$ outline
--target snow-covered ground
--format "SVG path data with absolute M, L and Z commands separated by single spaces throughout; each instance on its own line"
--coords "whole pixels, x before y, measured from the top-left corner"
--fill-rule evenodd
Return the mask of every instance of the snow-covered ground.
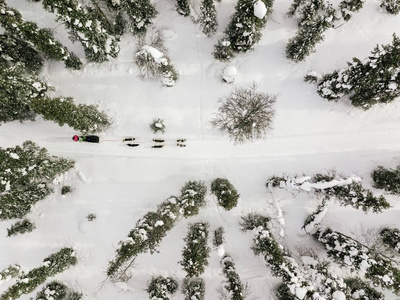
M 178 262 L 181 257 L 187 225 L 196 221 L 208 221 L 212 230 L 222 225 L 226 232 L 225 249 L 232 257 L 243 282 L 249 282 L 252 297 L 259 299 L 273 299 L 274 289 L 281 279 L 273 277 L 260 258 L 254 256 L 251 250 L 252 234 L 240 232 L 238 223 L 246 213 L 255 212 L 278 218 L 273 229 L 279 241 L 295 252 L 299 246 L 316 247 L 315 243 L 301 228 L 307 215 L 316 209 L 317 201 L 307 193 L 295 194 L 276 192 L 272 197 L 265 185 L 268 176 L 285 174 L 309 175 L 335 169 L 344 174 L 354 174 L 362 178 L 367 188 L 371 186 L 370 172 L 377 165 L 393 167 L 400 163 L 400 100 L 364 111 L 351 107 L 347 101 L 326 102 L 316 94 L 316 87 L 302 81 L 307 71 L 314 70 L 321 74 L 344 66 L 352 57 L 365 58 L 376 44 L 390 44 L 394 32 L 400 35 L 400 18 L 382 12 L 377 0 L 366 1 L 363 9 L 340 27 L 326 31 L 325 39 L 303 63 L 295 64 L 285 58 L 285 46 L 297 29 L 295 21 L 286 17 L 291 0 L 276 1 L 273 12 L 263 33 L 263 37 L 253 52 L 238 55 L 231 63 L 238 71 L 234 84 L 222 83 L 221 74 L 227 64 L 216 61 L 211 54 L 234 9 L 235 0 L 217 1 L 219 28 L 216 37 L 208 38 L 201 33 L 199 26 L 176 12 L 173 0 L 159 0 L 156 4 L 159 13 L 153 25 L 163 29 L 172 64 L 179 70 L 180 79 L 174 88 L 162 87 L 159 81 L 142 81 L 133 60 L 137 40 L 127 33 L 120 42 L 121 51 L 118 57 L 102 64 L 87 64 L 82 71 L 66 70 L 62 63 L 49 62 L 41 75 L 56 88 L 55 95 L 73 96 L 77 103 L 97 104 L 113 118 L 113 126 L 101 135 L 106 140 L 100 144 L 75 143 L 70 139 L 75 132 L 66 126 L 61 127 L 38 118 L 36 122 L 13 122 L 0 126 L 0 147 L 11 147 L 29 139 L 48 149 L 51 154 L 70 158 L 76 161 L 76 168 L 62 178 L 62 183 L 72 185 L 75 191 L 66 197 L 60 194 L 61 183 L 52 195 L 37 204 L 28 216 L 38 227 L 32 233 L 6 238 L 6 230 L 14 222 L 8 221 L 0 223 L 0 270 L 17 262 L 25 271 L 39 266 L 44 258 L 64 246 L 71 246 L 77 251 L 78 265 L 54 277 L 85 294 L 87 299 L 147 299 L 146 285 L 151 277 L 164 274 L 182 280 L 185 274 Z M 125 284 L 116 284 L 106 280 L 105 271 L 120 240 L 124 240 L 139 218 L 172 195 L 179 195 L 180 188 L 187 180 L 203 180 L 208 186 L 215 177 L 227 177 L 242 195 L 238 206 L 228 213 L 217 205 L 216 199 L 208 194 L 207 205 L 198 216 L 180 221 L 161 243 L 158 254 L 140 254 L 132 271 L 132 278 Z M 236 146 L 223 134 L 210 126 L 210 121 L 217 110 L 219 98 L 226 95 L 236 87 L 244 87 L 257 82 L 260 91 L 277 95 L 276 112 L 273 129 L 267 139 Z M 360 210 L 331 205 L 322 223 L 350 236 L 360 226 L 373 228 L 385 225 L 400 227 L 400 202 L 398 197 L 387 196 L 393 208 L 379 214 L 366 214 Z M 41 4 L 22 0 L 7 0 L 8 5 L 19 9 L 27 20 L 34 20 L 41 26 L 51 27 L 58 38 L 83 59 L 83 50 L 79 43 L 72 44 L 63 25 L 55 22 L 55 16 L 42 10 Z M 215 299 L 222 280 L 220 258 L 214 248 L 203 276 L 206 283 L 206 299 Z M 154 118 L 163 118 L 167 127 L 165 135 L 154 135 L 148 126 Z M 137 148 L 126 147 L 121 140 L 128 136 L 135 137 L 144 144 Z M 164 137 L 169 145 L 162 149 L 151 149 L 151 139 Z M 187 138 L 187 148 L 175 147 L 173 140 Z M 284 237 L 279 239 L 279 221 L 284 218 Z M 92 222 L 87 222 L 86 215 L 93 213 L 98 217 Z M 0 284 L 0 292 L 5 290 L 13 281 Z M 178 292 L 171 299 L 183 299 L 183 295 Z M 386 299 L 397 299 L 394 295 L 387 292 Z M 276 209 L 277 202 L 283 213 Z M 33 293 L 20 298 L 28 299 Z

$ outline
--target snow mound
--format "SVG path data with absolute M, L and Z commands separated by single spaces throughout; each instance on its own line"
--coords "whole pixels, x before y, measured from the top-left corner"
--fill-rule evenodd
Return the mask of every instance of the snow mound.
M 264 18 L 267 13 L 267 9 L 264 3 L 260 0 L 258 0 L 254 5 L 254 14 L 257 18 L 262 19 Z

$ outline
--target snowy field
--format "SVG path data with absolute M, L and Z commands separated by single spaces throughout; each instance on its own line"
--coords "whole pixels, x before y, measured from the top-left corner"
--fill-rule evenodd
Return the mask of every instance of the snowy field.
M 36 122 L 12 122 L 0 126 L 0 147 L 13 147 L 28 139 L 49 150 L 50 154 L 73 159 L 77 166 L 60 180 L 75 190 L 65 197 L 60 194 L 61 182 L 54 193 L 36 205 L 28 217 L 38 228 L 31 233 L 7 238 L 7 230 L 13 221 L 0 222 L 0 269 L 16 263 L 29 270 L 40 265 L 45 257 L 63 247 L 72 247 L 77 251 L 78 264 L 54 277 L 83 293 L 86 299 L 148 299 L 147 284 L 151 277 L 160 275 L 173 276 L 181 283 L 186 274 L 179 264 L 188 224 L 198 221 L 210 222 L 210 231 L 222 225 L 226 233 L 224 248 L 234 259 L 241 279 L 249 284 L 250 299 L 274 299 L 275 288 L 282 280 L 272 276 L 260 257 L 255 257 L 251 249 L 253 234 L 240 232 L 239 222 L 248 212 L 258 212 L 273 218 L 273 232 L 280 243 L 289 248 L 295 258 L 299 247 L 317 248 L 323 258 L 326 252 L 301 229 L 305 219 L 318 205 L 316 198 L 307 193 L 269 192 L 265 185 L 267 178 L 273 175 L 312 175 L 334 169 L 346 175 L 354 174 L 361 177 L 364 185 L 379 195 L 384 192 L 372 188 L 370 173 L 378 165 L 394 167 L 400 164 L 400 100 L 364 111 L 352 107 L 347 100 L 329 103 L 318 96 L 315 85 L 304 82 L 303 78 L 310 69 L 322 74 L 344 67 L 352 57 L 365 58 L 376 44 L 390 44 L 393 32 L 400 35 L 400 18 L 381 11 L 378 0 L 368 0 L 360 11 L 340 27 L 326 31 L 325 39 L 304 62 L 297 64 L 285 58 L 285 45 L 298 29 L 295 20 L 286 16 L 291 0 L 277 0 L 260 42 L 252 52 L 237 55 L 231 62 L 239 71 L 234 84 L 222 83 L 221 72 L 227 64 L 215 60 L 211 52 L 233 13 L 236 0 L 224 0 L 217 3 L 219 26 L 216 36 L 208 39 L 191 20 L 177 14 L 173 0 L 160 0 L 155 2 L 159 13 L 153 25 L 164 30 L 171 60 L 181 75 L 175 87 L 162 87 L 158 81 L 142 81 L 133 59 L 137 43 L 134 36 L 125 33 L 120 44 L 121 51 L 118 57 L 102 64 L 86 63 L 82 71 L 71 71 L 59 62 L 47 62 L 41 75 L 55 88 L 54 95 L 72 96 L 77 103 L 98 104 L 113 120 L 112 126 L 100 135 L 106 140 L 100 144 L 74 143 L 70 138 L 77 133 L 67 126 L 61 127 L 38 117 Z M 124 240 L 139 218 L 172 195 L 178 196 L 180 189 L 187 180 L 203 180 L 208 187 L 216 177 L 226 177 L 234 184 L 241 196 L 237 207 L 227 212 L 217 205 L 216 198 L 207 192 L 207 204 L 197 216 L 179 221 L 163 240 L 157 253 L 139 255 L 131 271 L 132 278 L 124 284 L 105 281 L 108 262 L 113 259 L 119 241 Z M 211 127 L 210 122 L 218 107 L 218 99 L 226 95 L 236 87 L 246 87 L 255 81 L 259 86 L 259 90 L 277 96 L 276 115 L 271 133 L 266 139 L 235 146 L 222 132 Z M 385 195 L 393 207 L 380 214 L 367 213 L 350 207 L 332 205 L 321 224 L 352 236 L 361 228 L 376 228 L 382 226 L 400 227 L 400 199 L 395 196 Z M 41 4 L 22 0 L 6 0 L 7 4 L 20 10 L 25 19 L 37 22 L 39 26 L 52 28 L 56 37 L 84 60 L 83 49 L 79 43 L 72 44 L 63 25 L 54 21 L 56 16 L 43 10 Z M 222 285 L 220 258 L 213 247 L 203 278 L 206 283 L 206 299 L 218 299 L 217 289 Z M 155 117 L 164 119 L 167 128 L 165 135 L 154 135 L 148 126 Z M 277 211 L 273 204 L 275 198 L 283 212 L 285 237 L 279 237 Z M 128 148 L 122 142 L 122 138 L 133 136 L 143 143 L 139 148 Z M 166 138 L 167 146 L 162 149 L 151 149 L 151 139 Z M 187 138 L 187 148 L 175 147 L 173 140 Z M 0 293 L 12 284 L 13 280 L 0 284 Z M 87 222 L 86 215 L 93 213 L 98 217 L 92 222 Z M 385 299 L 399 299 L 393 294 L 385 290 Z M 185 299 L 178 291 L 171 299 Z M 36 295 L 32 293 L 20 298 L 27 299 Z

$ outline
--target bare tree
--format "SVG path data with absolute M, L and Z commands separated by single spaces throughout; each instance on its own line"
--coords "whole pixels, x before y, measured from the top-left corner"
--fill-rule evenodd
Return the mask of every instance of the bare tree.
M 220 111 L 211 122 L 212 126 L 223 131 L 227 131 L 231 139 L 236 143 L 243 143 L 249 140 L 265 137 L 268 132 L 272 129 L 271 123 L 275 113 L 273 105 L 276 101 L 276 97 L 273 95 L 269 95 L 261 92 L 257 92 L 258 85 L 254 83 L 247 88 L 236 89 L 226 97 L 219 99 L 221 105 L 218 110 Z

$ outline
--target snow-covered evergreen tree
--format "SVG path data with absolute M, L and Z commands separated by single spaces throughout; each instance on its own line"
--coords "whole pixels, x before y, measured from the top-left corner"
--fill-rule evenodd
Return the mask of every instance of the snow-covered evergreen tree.
M 299 27 L 300 27 L 306 24 L 314 21 L 321 11 L 325 10 L 325 5 L 324 0 L 310 0 L 308 1 L 303 1 L 302 3 L 298 3 L 294 2 L 288 14 L 289 16 L 293 16 L 296 9 L 298 12 L 299 16 L 297 19 L 297 23 Z M 293 5 L 297 4 L 295 5 L 297 5 L 295 9 L 295 10 L 294 9 Z
M 38 114 L 42 115 L 44 119 L 53 121 L 62 127 L 65 123 L 72 128 L 83 133 L 94 133 L 103 131 L 110 126 L 110 121 L 107 115 L 103 112 L 99 111 L 95 105 L 89 105 L 81 104 L 77 105 L 74 103 L 72 98 L 57 97 L 57 98 L 42 97 L 31 100 L 31 104 L 32 110 Z
M 35 300 L 79 300 L 81 299 L 83 295 L 79 293 L 73 291 L 64 284 L 60 282 L 56 281 L 53 281 L 48 283 L 43 287 L 41 291 L 37 293 Z
M 189 0 L 177 0 L 176 7 L 178 13 L 184 16 L 189 16 L 190 14 L 190 9 Z
M 379 233 L 383 243 L 388 246 L 393 250 L 399 253 L 400 253 L 400 230 L 396 228 L 383 228 Z
M 29 219 L 25 219 L 21 221 L 19 221 L 14 224 L 8 229 L 7 230 L 7 236 L 12 236 L 14 235 L 28 233 L 32 231 L 36 228 L 35 224 L 28 220 Z
M 206 202 L 205 201 L 205 197 L 207 190 L 206 186 L 205 186 L 204 182 L 198 181 L 187 181 L 181 189 L 181 194 L 179 198 L 180 213 L 185 217 L 193 216 L 198 214 L 201 207 L 205 206 Z
M 44 260 L 41 266 L 31 270 L 27 273 L 20 276 L 18 281 L 13 285 L 8 288 L 5 292 L 1 294 L 0 299 L 5 300 L 10 300 L 19 299 L 22 294 L 26 294 L 30 293 L 35 290 L 38 286 L 44 283 L 48 278 L 53 276 L 64 271 L 77 263 L 77 260 L 75 252 L 72 248 L 63 248 L 57 252 L 52 254 Z
M 37 51 L 30 46 L 27 42 L 13 36 L 5 34 L 1 34 L 0 37 L 0 67 L 5 68 L 13 66 L 19 64 L 24 67 L 25 71 L 38 73 L 41 69 L 43 65 L 43 59 Z
M 36 113 L 31 109 L 30 102 L 35 99 L 43 97 L 48 89 L 48 87 L 45 83 L 40 81 L 35 75 L 26 75 L 23 68 L 20 64 L 14 66 L 4 68 L 0 66 L 0 122 L 8 122 L 16 120 L 22 121 L 27 120 L 34 120 Z
M 265 27 L 269 14 L 272 12 L 273 0 L 259 0 L 255 2 L 252 0 L 239 0 L 236 5 L 235 12 L 231 18 L 230 22 L 225 30 L 225 34 L 230 43 L 232 50 L 236 52 L 246 52 L 253 49 L 254 45 L 260 41 L 262 35 L 261 31 Z
M 360 10 L 363 6 L 365 2 L 365 0 L 344 0 L 340 2 L 339 7 L 341 13 L 344 20 L 347 21 L 351 19 L 352 14 Z
M 395 14 L 395 15 L 399 13 L 400 11 L 400 0 L 381 0 L 381 2 L 380 6 L 384 8 L 387 12 L 391 14 Z
M 99 20 L 95 19 L 93 15 L 83 6 L 76 0 L 44 0 L 42 1 L 44 9 L 57 14 L 57 19 L 62 20 L 70 32 L 71 37 L 75 40 L 80 41 L 84 48 L 86 58 L 92 62 L 103 62 L 108 60 L 109 56 L 116 57 L 119 51 L 119 47 L 115 38 L 109 35 Z
M 336 100 L 349 93 L 352 105 L 364 109 L 368 109 L 378 103 L 387 103 L 392 101 L 400 95 L 400 39 L 394 34 L 392 44 L 378 46 L 374 49 L 369 57 L 363 61 L 354 58 L 352 63 L 348 63 L 348 67 L 344 69 L 325 75 L 318 84 L 317 90 L 320 96 L 328 100 Z
M 194 277 L 198 276 L 204 272 L 205 268 L 208 264 L 210 249 L 207 244 L 208 240 L 208 229 L 209 225 L 205 223 L 198 222 L 190 225 L 188 229 L 188 233 L 184 240 L 187 243 L 182 252 L 182 260 L 179 262 L 187 274 L 186 277 Z
M 204 300 L 205 292 L 205 284 L 203 279 L 201 278 L 185 278 L 183 284 L 182 288 L 182 292 L 186 298 L 183 299 L 188 300 Z
M 374 182 L 374 187 L 380 189 L 384 189 L 384 190 L 394 194 L 399 195 L 400 193 L 400 166 L 397 166 L 395 169 L 385 168 L 382 166 L 378 166 L 372 173 L 372 178 Z
M 214 0 L 202 0 L 200 8 L 200 12 L 201 11 L 199 20 L 202 31 L 205 35 L 209 37 L 213 36 L 216 32 L 218 27 L 217 14 L 216 8 L 215 5 Z
M 346 293 L 347 299 L 362 300 L 373 300 L 371 299 L 378 300 L 385 300 L 384 295 L 373 288 L 366 282 L 357 277 L 351 277 L 345 279 L 346 289 Z
M 0 191 L 1 195 L 0 200 L 0 219 L 4 220 L 24 217 L 35 203 L 43 199 L 52 192 L 51 183 L 56 176 L 65 172 L 74 166 L 74 162 L 66 159 L 50 156 L 45 148 L 41 148 L 31 141 L 27 141 L 23 143 L 22 147 L 18 146 L 14 148 L 0 149 Z
M 153 4 L 148 0 L 121 0 L 122 7 L 129 17 L 130 21 L 130 27 L 131 31 L 135 34 L 144 33 L 152 22 L 157 14 L 157 12 Z
M 230 41 L 226 38 L 222 38 L 224 39 L 219 40 L 217 44 L 214 47 L 214 52 L 213 52 L 215 59 L 216 59 L 223 62 L 228 61 L 234 57 L 233 50 L 232 50 Z
M 239 194 L 234 186 L 230 183 L 228 179 L 222 178 L 217 178 L 212 181 L 211 186 L 211 193 L 215 195 L 217 198 L 218 204 L 224 208 L 226 210 L 230 210 L 236 206 L 238 202 L 239 198 Z
M 165 300 L 169 300 L 170 299 L 169 294 L 173 294 L 177 291 L 178 287 L 178 282 L 174 279 L 171 277 L 167 277 L 160 276 L 156 277 L 152 277 L 152 278 L 148 286 L 147 291 L 149 295 L 149 299 Z
M 4 27 L 6 33 L 17 37 L 30 43 L 38 50 L 51 59 L 64 61 L 66 67 L 74 69 L 79 69 L 82 67 L 82 63 L 76 55 L 72 53 L 64 46 L 54 39 L 53 35 L 50 29 L 39 29 L 36 23 L 24 21 L 21 14 L 15 9 L 8 7 L 7 6 L 4 1 L 0 1 L 0 25 Z
M 244 300 L 246 296 L 246 286 L 242 283 L 238 273 L 237 273 L 233 259 L 229 255 L 225 255 L 221 261 L 222 267 L 222 272 L 226 279 L 224 283 L 225 283 L 224 287 L 227 292 L 227 299 L 236 300 Z

